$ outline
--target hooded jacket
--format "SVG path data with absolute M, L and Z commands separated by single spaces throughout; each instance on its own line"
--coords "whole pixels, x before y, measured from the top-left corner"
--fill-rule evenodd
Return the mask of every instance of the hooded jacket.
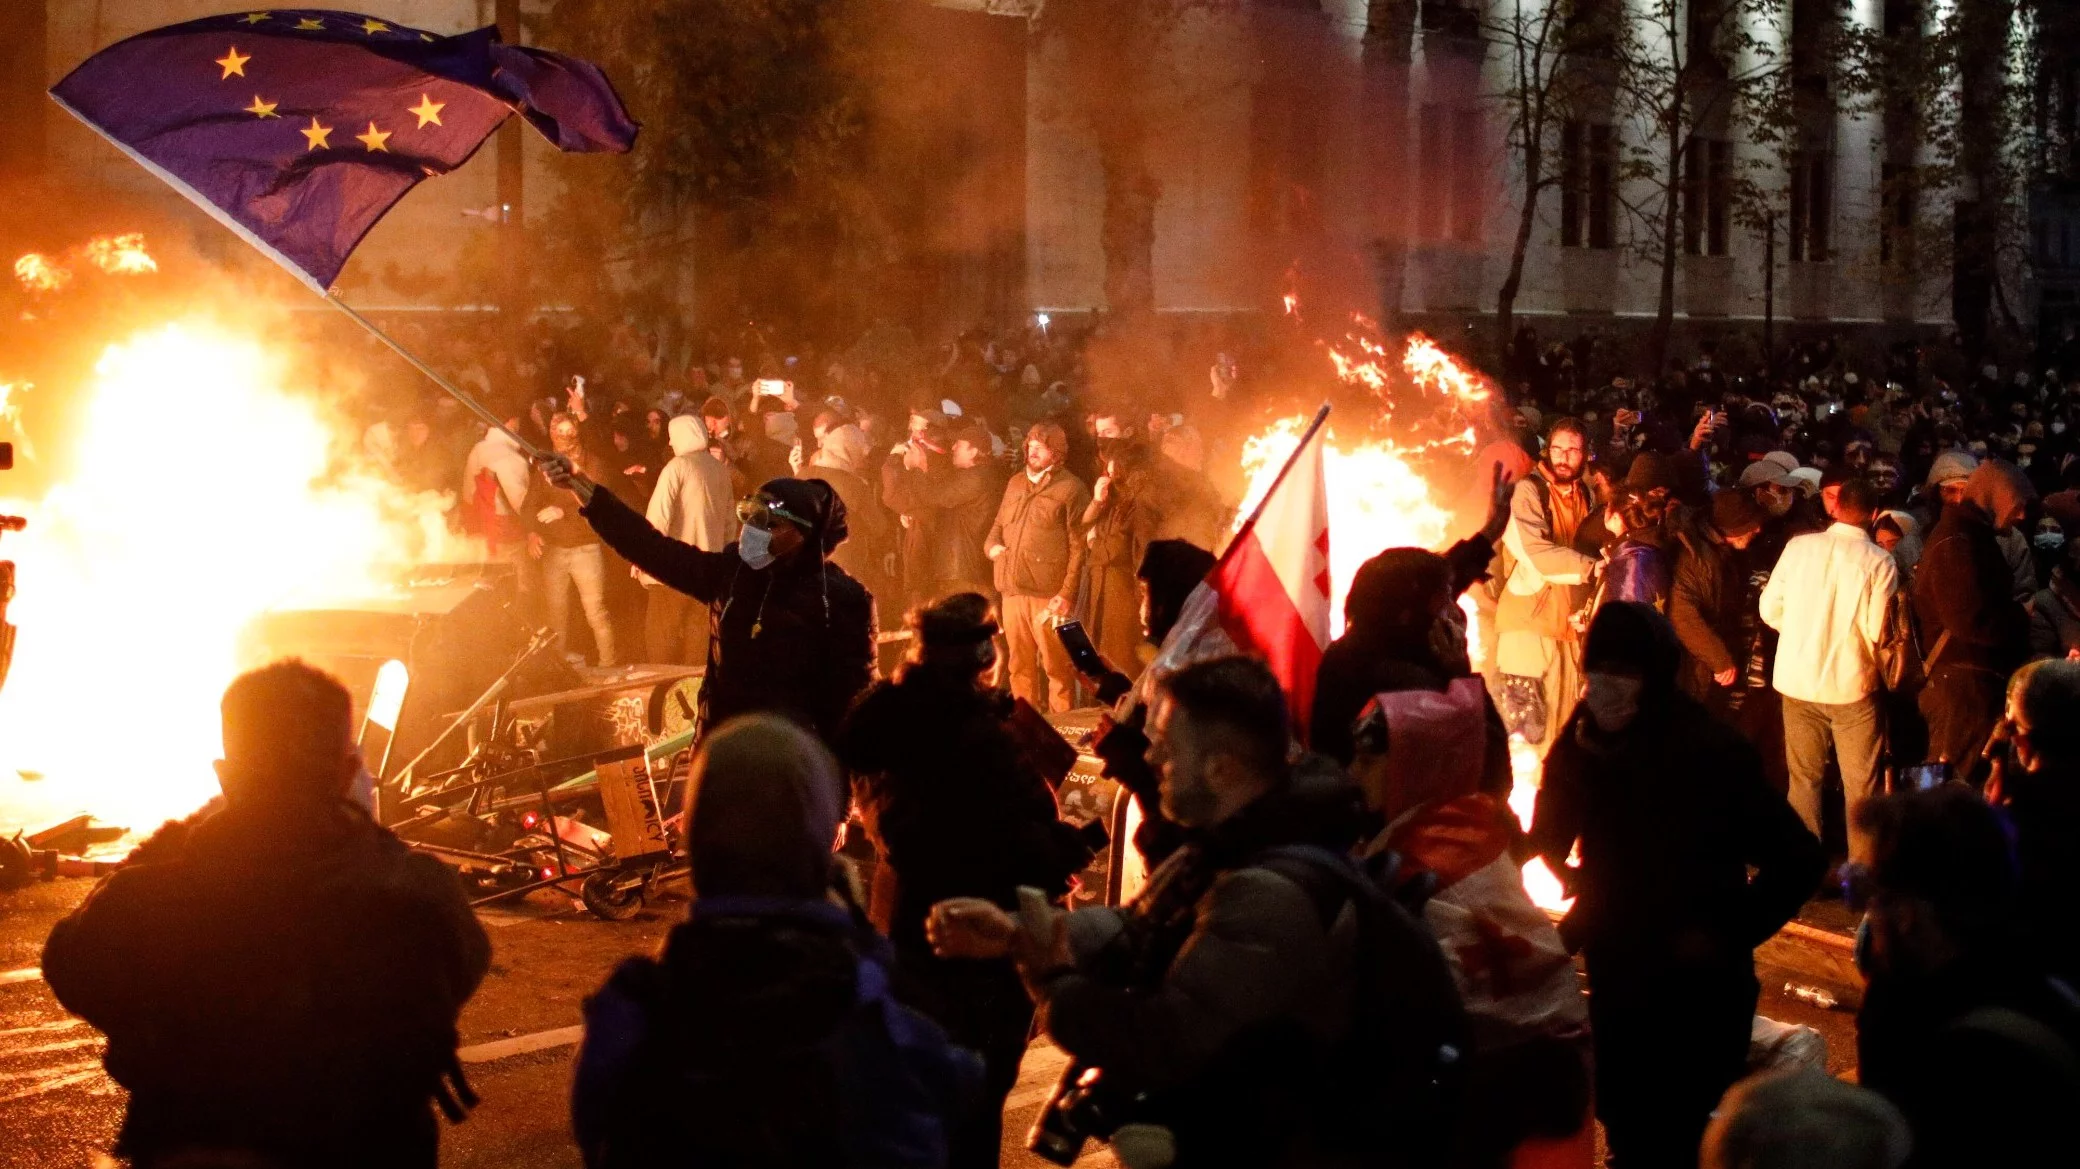
M 243 1150 L 294 1169 L 380 1165 L 434 1169 L 439 1138 L 432 1106 L 444 1070 L 453 1066 L 457 1016 L 488 968 L 491 947 L 452 872 L 432 858 L 416 854 L 357 807 L 343 803 L 309 810 L 229 807 L 166 826 L 53 930 L 42 956 L 43 976 L 61 1004 L 107 1035 L 106 1068 L 130 1093 L 116 1152 L 146 1164 L 188 1148 Z
M 895 551 L 897 533 L 895 517 L 886 510 L 864 473 L 871 454 L 869 440 L 857 426 L 849 424 L 828 429 L 818 449 L 800 475 L 828 483 L 845 506 L 851 535 L 832 555 L 832 561 L 864 585 L 878 600 L 887 597 L 892 586 L 885 568 L 886 558 Z
M 667 433 L 674 456 L 663 468 L 649 502 L 647 520 L 663 535 L 706 551 L 719 551 L 735 538 L 738 527 L 734 512 L 731 480 L 728 468 L 708 450 L 706 430 L 700 419 L 683 414 L 670 420 Z
M 971 677 L 929 665 L 912 664 L 893 682 L 879 682 L 865 694 L 847 721 L 836 747 L 847 771 L 856 777 L 859 803 L 884 858 L 896 876 L 898 894 L 888 934 L 899 946 L 925 948 L 924 920 L 932 904 L 953 897 L 982 897 L 1015 911 L 1019 886 L 1031 886 L 1057 898 L 1068 891 L 1070 877 L 1089 863 L 1090 851 L 1059 816 L 1054 794 L 1007 727 L 1014 703 L 1007 692 L 980 689 Z
M 827 483 L 779 478 L 760 488 L 814 521 L 805 546 L 790 558 L 758 570 L 744 564 L 734 542 L 713 553 L 670 538 L 605 490 L 596 491 L 581 512 L 607 544 L 645 574 L 710 606 L 713 630 L 699 704 L 703 732 L 738 714 L 766 711 L 784 714 L 828 739 L 835 735 L 847 708 L 872 679 L 876 660 L 874 599 L 864 586 L 827 558 L 849 534 L 844 503 Z
M 1748 970 L 1753 950 L 1796 914 L 1825 869 L 1823 850 L 1783 798 L 1767 785 L 1755 747 L 1674 686 L 1680 651 L 1668 620 L 1642 605 L 1617 601 L 1601 609 L 1585 643 L 1584 670 L 1623 669 L 1642 677 L 1638 712 L 1625 728 L 1613 734 L 1598 728 L 1586 703 L 1578 706 L 1549 751 L 1530 835 L 1533 845 L 1577 900 L 1560 927 L 1569 946 L 1641 970 Z M 1580 864 L 1568 864 L 1579 842 Z
M 2000 547 L 1994 521 L 2033 497 L 2035 492 L 2019 469 L 1991 459 L 1972 472 L 1962 502 L 1946 508 L 1925 543 L 1912 588 L 1924 653 L 1934 656 L 1932 670 L 1965 669 L 1994 672 L 2006 676 L 2028 659 L 2029 649 L 2028 613 L 2013 595 L 2014 575 Z M 1935 649 L 1947 633 L 1939 654 Z

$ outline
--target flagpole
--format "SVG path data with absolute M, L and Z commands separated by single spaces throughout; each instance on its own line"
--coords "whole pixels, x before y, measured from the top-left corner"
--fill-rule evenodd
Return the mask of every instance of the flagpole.
M 531 460 L 541 457 L 541 451 L 509 428 L 501 418 L 435 370 L 333 292 L 324 293 L 325 300 L 414 367 L 490 426 L 511 438 Z

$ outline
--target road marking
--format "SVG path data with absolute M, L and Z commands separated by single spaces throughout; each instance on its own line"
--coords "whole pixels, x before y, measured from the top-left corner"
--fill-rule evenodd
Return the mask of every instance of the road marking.
M 533 915 L 527 915 L 495 910 L 477 910 L 477 917 L 482 924 L 488 927 L 499 928 L 508 927 L 540 919 Z
M 10 1049 L 4 1053 L 10 1056 L 31 1055 L 62 1051 L 100 1044 L 104 1041 L 98 1034 L 82 1038 L 35 1046 Z
M 98 1059 L 51 1067 L 5 1072 L 0 1072 L 0 1081 L 30 1080 L 50 1076 L 60 1076 L 92 1069 L 98 1069 L 103 1065 Z
M 0 971 L 0 986 L 43 980 L 43 973 L 39 967 L 5 971 Z
M 583 1025 L 575 1025 L 462 1048 L 457 1051 L 458 1060 L 465 1063 L 485 1063 L 530 1053 L 573 1045 L 582 1039 L 584 1031 Z

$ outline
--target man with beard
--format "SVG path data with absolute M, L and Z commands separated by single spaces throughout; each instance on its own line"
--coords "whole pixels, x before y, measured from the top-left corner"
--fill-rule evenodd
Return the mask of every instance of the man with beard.
M 550 626 L 569 657 L 569 593 L 574 587 L 594 639 L 600 668 L 617 665 L 615 634 L 605 599 L 605 561 L 601 542 L 590 526 L 559 503 L 547 503 L 537 507 L 531 502 L 535 552 L 541 562 L 541 576 Z M 560 411 L 550 419 L 550 436 L 554 451 L 595 483 L 608 481 L 608 473 L 594 454 L 583 446 L 578 418 Z
M 1036 708 L 1065 712 L 1072 706 L 1074 675 L 1068 656 L 1053 629 L 1075 611 L 1076 595 L 1088 549 L 1082 519 L 1092 499 L 1084 483 L 1062 465 L 1069 445 L 1064 429 L 1048 422 L 1032 426 L 1025 443 L 1025 469 L 1008 483 L 984 547 L 994 566 L 995 583 L 1002 598 L 1002 613 L 1008 646 L 1011 690 Z
M 1134 430 L 1115 413 L 1099 413 L 1093 421 L 1102 472 L 1092 487 L 1092 501 L 1081 519 L 1089 534 L 1090 591 L 1085 608 L 1091 637 L 1098 650 L 1131 678 L 1138 676 L 1142 665 L 1138 652 L 1142 637 L 1136 569 L 1159 524 L 1150 470 L 1146 467 L 1146 449 L 1137 440 Z
M 1546 745 L 1570 715 L 1580 689 L 1580 641 L 1573 620 L 1593 591 L 1588 583 L 1598 561 L 1574 547 L 1584 521 L 1597 502 L 1582 478 L 1588 447 L 1587 431 L 1581 422 L 1563 417 L 1548 428 L 1545 456 L 1533 471 L 1517 483 L 1504 536 L 1503 592 L 1497 603 L 1497 666 L 1504 678 L 1501 704 L 1506 725 L 1534 745 Z

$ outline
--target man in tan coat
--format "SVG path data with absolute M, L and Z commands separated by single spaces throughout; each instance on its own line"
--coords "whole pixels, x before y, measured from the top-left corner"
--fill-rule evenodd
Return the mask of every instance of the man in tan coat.
M 1069 657 L 1053 631 L 1056 624 L 1072 615 L 1087 553 L 1083 518 L 1092 501 L 1087 486 L 1062 465 L 1067 449 L 1066 435 L 1059 425 L 1040 423 L 1027 432 L 1025 471 L 1011 478 L 984 545 L 994 565 L 995 584 L 1002 598 L 1001 615 L 1009 651 L 1010 686 L 1014 694 L 1036 707 L 1062 713 L 1072 706 L 1074 677 Z

